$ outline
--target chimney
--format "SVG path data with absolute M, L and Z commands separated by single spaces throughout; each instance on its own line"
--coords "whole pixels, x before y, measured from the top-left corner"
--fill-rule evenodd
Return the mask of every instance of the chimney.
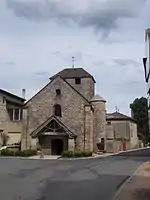
M 25 99 L 26 97 L 26 90 L 24 89 L 22 89 L 22 98 Z

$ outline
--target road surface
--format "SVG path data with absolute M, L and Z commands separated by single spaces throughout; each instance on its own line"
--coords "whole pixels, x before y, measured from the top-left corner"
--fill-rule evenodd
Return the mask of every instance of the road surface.
M 59 199 L 68 200 L 101 200 L 99 199 L 108 200 L 112 200 L 115 194 L 119 188 L 128 177 L 132 175 L 137 168 L 144 162 L 150 159 L 150 148 L 145 150 L 141 150 L 135 153 L 131 152 L 127 154 L 122 154 L 121 156 L 117 156 L 105 158 L 99 158 L 95 159 L 67 161 L 59 160 L 43 160 L 30 160 L 11 158 L 0 158 L 0 199 L 5 200 L 61 200 Z

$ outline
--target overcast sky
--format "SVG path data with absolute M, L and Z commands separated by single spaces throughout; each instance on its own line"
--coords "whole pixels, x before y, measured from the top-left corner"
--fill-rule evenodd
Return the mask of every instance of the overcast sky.
M 144 74 L 142 62 L 142 58 L 144 54 L 144 30 L 150 26 L 150 0 L 57 0 L 0 0 L 0 87 L 21 96 L 21 89 L 24 88 L 27 90 L 27 99 L 33 95 L 49 81 L 49 77 L 56 73 L 64 68 L 71 67 L 71 57 L 75 55 L 75 67 L 83 67 L 93 75 L 97 81 L 96 86 L 96 92 L 103 96 L 107 101 L 107 110 L 111 112 L 115 111 L 115 106 L 118 106 L 120 111 L 126 114 L 130 114 L 129 104 L 137 97 L 146 96 L 146 85 L 144 81 Z

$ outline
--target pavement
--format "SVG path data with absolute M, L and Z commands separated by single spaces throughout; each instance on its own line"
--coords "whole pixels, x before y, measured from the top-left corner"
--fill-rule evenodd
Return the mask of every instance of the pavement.
M 47 160 L 47 159 L 51 160 L 55 160 L 59 159 L 64 160 L 78 160 L 85 159 L 89 159 L 108 157 L 108 156 L 117 155 L 113 153 L 105 153 L 103 154 L 95 154 L 95 155 L 90 157 L 86 157 L 72 158 L 62 158 L 61 156 L 49 155 L 44 155 L 43 158 L 40 158 L 40 155 L 37 155 L 25 158 L 26 159 L 41 159 L 39 160 L 43 159 L 41 160 Z
M 144 149 L 134 152 L 129 152 L 107 157 L 102 157 L 94 159 L 78 160 L 38 160 L 34 159 L 0 158 L 0 199 L 5 200 L 51 200 L 49 199 L 58 200 L 62 199 L 69 200 L 83 200 L 84 198 L 87 200 L 98 200 L 102 199 L 107 200 L 112 200 L 117 192 L 124 183 L 137 169 L 140 166 L 145 162 L 150 160 L 150 149 Z
M 132 177 L 127 180 L 125 184 L 121 187 L 116 195 L 116 196 L 115 200 L 149 200 L 150 198 L 150 162 L 146 162 L 136 171 Z
M 32 156 L 25 159 L 41 159 L 39 160 L 43 159 L 41 160 L 48 160 L 46 159 L 52 160 L 56 160 L 60 158 L 62 156 L 48 155 L 44 155 L 42 159 L 40 156 L 41 155 L 34 155 L 36 156 Z

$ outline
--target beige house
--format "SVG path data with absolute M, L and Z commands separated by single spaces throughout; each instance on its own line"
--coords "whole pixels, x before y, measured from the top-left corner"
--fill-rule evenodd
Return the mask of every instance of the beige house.
M 5 133 L 8 137 L 8 144 L 11 144 L 18 143 L 21 141 L 22 129 L 22 122 L 23 106 L 25 101 L 26 100 L 22 98 L 8 92 L 0 89 L 0 134 L 3 133 Z M 2 146 L 2 139 L 0 136 L 0 143 Z
M 22 150 L 31 148 L 35 149 L 39 146 L 42 148 L 45 154 L 59 155 L 63 150 L 79 150 L 84 151 L 84 150 L 96 152 L 99 151 L 104 151 L 111 152 L 118 151 L 121 144 L 122 137 L 126 137 L 128 148 L 133 148 L 136 144 L 137 136 L 136 123 L 130 118 L 125 118 L 120 120 L 120 118 L 114 118 L 114 114 L 106 114 L 106 101 L 99 95 L 95 95 L 95 78 L 82 68 L 67 68 L 51 77 L 47 85 L 43 88 L 29 100 L 25 102 L 24 98 L 18 97 L 3 90 L 0 90 L 0 131 L 10 136 L 9 143 L 11 144 L 21 141 L 21 146 Z
M 109 152 L 116 152 L 120 150 L 131 149 L 137 148 L 138 146 L 138 142 L 137 129 L 137 125 L 134 119 L 130 117 L 125 115 L 118 112 L 113 112 L 115 113 L 107 114 L 106 117 L 106 134 L 107 144 L 106 144 L 108 153 Z

